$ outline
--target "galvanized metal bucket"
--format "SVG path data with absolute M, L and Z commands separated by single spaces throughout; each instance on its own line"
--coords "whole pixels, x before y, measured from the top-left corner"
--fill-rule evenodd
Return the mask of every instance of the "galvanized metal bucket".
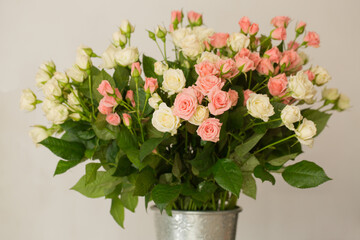
M 233 210 L 217 211 L 184 211 L 172 210 L 172 217 L 168 216 L 165 211 L 161 214 L 159 210 L 155 205 L 150 208 L 154 211 L 157 240 L 235 240 L 238 214 L 243 209 L 239 207 Z

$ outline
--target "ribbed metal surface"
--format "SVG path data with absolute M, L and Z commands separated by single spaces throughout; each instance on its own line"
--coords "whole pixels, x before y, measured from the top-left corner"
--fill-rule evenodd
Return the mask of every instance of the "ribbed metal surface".
M 239 208 L 233 210 L 223 211 L 172 211 L 172 217 L 168 216 L 165 211 L 161 214 L 159 210 L 154 206 L 150 208 L 154 211 L 157 240 L 235 240 L 238 214 L 243 209 Z

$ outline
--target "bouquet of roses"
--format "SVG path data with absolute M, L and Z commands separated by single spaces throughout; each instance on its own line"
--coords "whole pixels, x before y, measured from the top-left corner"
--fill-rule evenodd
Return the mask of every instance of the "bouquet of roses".
M 256 199 L 256 178 L 276 184 L 273 174 L 280 173 L 286 182 L 295 187 L 302 188 L 314 187 L 329 180 L 323 169 L 314 163 L 304 160 L 293 164 L 292 160 L 302 153 L 302 145 L 312 146 L 315 137 L 324 129 L 332 111 L 343 111 L 349 107 L 349 99 L 334 88 L 324 88 L 319 99 L 316 94 L 320 88 L 332 78 L 324 68 L 318 66 L 304 67 L 308 62 L 308 56 L 300 50 L 310 47 L 320 47 L 318 33 L 307 31 L 305 22 L 299 22 L 294 29 L 295 39 L 285 44 L 290 18 L 281 16 L 272 19 L 271 23 L 274 27 L 268 35 L 258 35 L 259 26 L 243 16 L 239 22 L 240 30 L 231 34 L 218 32 L 204 26 L 201 14 L 191 11 L 187 13 L 188 23 L 185 27 L 182 11 L 172 11 L 170 29 L 160 26 L 154 32 L 148 31 L 150 39 L 154 41 L 164 58 L 160 62 L 144 54 L 140 62 L 138 49 L 129 43 L 135 28 L 127 21 L 122 21 L 119 31 L 113 34 L 112 42 L 100 58 L 90 47 L 80 46 L 77 50 L 76 63 L 64 72 L 59 72 L 52 61 L 42 64 L 36 76 L 37 85 L 44 93 L 45 99 L 40 101 L 30 89 L 24 90 L 21 99 L 21 108 L 31 111 L 39 104 L 52 125 L 48 127 L 37 125 L 33 126 L 30 135 L 35 143 L 46 147 L 61 159 L 58 163 L 54 175 L 61 174 L 85 161 L 85 175 L 71 188 L 90 198 L 106 197 L 112 200 L 111 214 L 118 223 L 123 226 L 125 208 L 134 212 L 140 196 L 144 196 L 146 205 L 152 200 L 159 209 L 171 214 L 171 210 L 222 210 L 235 208 L 240 192 Z M 174 60 L 168 58 L 167 45 L 170 40 L 174 45 Z M 95 67 L 92 61 L 101 58 L 101 67 Z

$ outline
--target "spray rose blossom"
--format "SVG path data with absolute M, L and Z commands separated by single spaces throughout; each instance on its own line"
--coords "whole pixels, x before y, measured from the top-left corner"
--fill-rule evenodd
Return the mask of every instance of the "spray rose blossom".
M 162 100 L 160 96 L 156 93 L 154 93 L 148 101 L 150 106 L 155 109 L 155 110 L 159 108 L 159 104 L 162 103 Z
M 209 37 L 210 41 L 210 44 L 215 48 L 221 48 L 225 47 L 227 43 L 227 39 L 229 38 L 229 34 L 227 33 L 216 33 Z
M 128 90 L 126 94 L 125 99 L 131 102 L 132 106 L 135 107 L 136 105 L 134 98 L 134 94 L 132 90 Z
M 49 137 L 49 134 L 45 127 L 34 127 L 29 131 L 29 135 L 34 143 L 37 144 Z
M 212 88 L 217 87 L 222 88 L 224 84 L 221 80 L 221 79 L 217 77 L 212 75 L 207 75 L 209 76 L 202 77 L 198 77 L 198 78 L 195 84 L 199 88 L 197 88 L 203 95 L 207 95 L 210 91 Z
M 20 100 L 20 109 L 29 111 L 33 111 L 36 107 L 36 100 L 37 102 L 36 96 L 30 89 L 26 89 L 22 91 L 22 94 Z
M 208 118 L 201 124 L 197 130 L 197 133 L 201 138 L 204 141 L 218 142 L 219 140 L 220 132 L 222 124 L 223 123 L 220 123 L 219 119 L 213 118 Z
M 285 27 L 285 29 L 288 25 L 290 21 L 290 18 L 286 16 L 278 16 L 274 17 L 271 21 L 271 23 L 274 27 L 278 28 L 281 27 Z
M 122 116 L 124 124 L 126 127 L 130 127 L 132 122 L 132 119 L 130 115 L 126 113 L 123 113 Z
M 114 94 L 114 91 L 112 87 L 109 82 L 110 81 L 104 80 L 100 83 L 100 84 L 98 88 L 97 89 L 99 93 L 103 96 L 107 96 L 109 94 Z
M 270 73 L 274 73 L 274 69 L 273 65 L 270 60 L 271 59 L 266 58 L 262 58 L 259 64 L 256 69 L 259 73 L 259 74 L 264 75 L 269 75 Z
M 281 111 L 281 117 L 282 121 L 286 127 L 290 130 L 294 130 L 294 123 L 299 121 L 302 120 L 303 117 L 302 117 L 300 108 L 296 106 L 288 105 Z
M 278 27 L 280 28 L 276 28 L 271 34 L 271 37 L 276 40 L 282 40 L 282 41 L 286 40 L 287 35 L 286 30 L 284 27 Z
M 340 94 L 340 96 L 337 102 L 336 106 L 342 111 L 347 109 L 350 108 L 350 98 L 344 94 Z
M 234 33 L 230 35 L 230 36 L 227 40 L 227 44 L 233 51 L 237 52 L 241 50 L 242 48 L 246 48 L 248 47 L 250 43 L 250 39 L 248 37 L 241 33 Z
M 220 57 L 217 55 L 211 52 L 203 52 L 200 57 L 197 61 L 197 63 L 200 63 L 204 61 L 209 61 L 209 62 L 214 64 L 220 60 Z
M 221 72 L 223 78 L 231 78 L 235 76 L 239 73 L 239 70 L 237 66 L 235 61 L 232 59 L 227 59 L 225 60 L 221 60 L 216 63 L 216 67 L 218 70 L 218 72 Z
M 309 80 L 307 76 L 307 74 L 302 71 L 300 71 L 294 76 L 290 76 L 289 82 L 288 84 L 288 88 L 290 92 L 292 97 L 296 99 L 308 101 L 312 100 L 316 93 L 316 91 L 313 85 Z
M 340 95 L 338 89 L 336 88 L 327 88 L 325 87 L 322 92 L 322 98 L 326 100 L 333 101 L 337 100 L 338 99 Z
M 230 89 L 228 90 L 230 91 L 228 91 L 231 102 L 231 106 L 236 106 L 238 101 L 239 95 L 238 97 L 238 92 L 234 90 Z
M 116 48 L 112 45 L 114 44 L 110 44 L 101 57 L 103 62 L 101 65 L 101 67 L 108 69 L 111 69 L 115 67 L 116 66 L 115 57 Z
M 198 104 L 197 98 L 195 93 L 193 89 L 186 89 L 189 91 L 183 91 L 176 96 L 174 103 L 173 114 L 185 120 L 189 120 L 195 112 Z
M 207 107 L 200 105 L 198 105 L 195 112 L 188 121 L 192 124 L 195 125 L 199 126 L 200 125 L 209 117 L 209 111 Z
M 301 144 L 308 145 L 306 146 L 312 147 L 314 139 L 313 138 L 316 134 L 317 130 L 316 126 L 314 122 L 305 118 L 304 119 L 302 123 L 301 123 L 295 131 L 296 136 L 298 140 Z
M 116 63 L 117 63 L 122 66 L 129 66 L 133 63 L 139 60 L 139 52 L 137 48 L 135 47 L 127 47 L 123 49 L 119 48 L 117 48 L 114 56 Z
M 288 84 L 287 78 L 285 74 L 280 74 L 276 76 L 269 79 L 268 86 L 269 91 L 271 95 L 276 96 L 282 96 L 285 94 L 287 87 L 287 82 Z
M 164 79 L 162 85 L 162 89 L 170 95 L 172 95 L 181 91 L 185 86 L 186 80 L 182 70 L 178 69 L 169 69 L 165 71 L 163 77 Z
M 106 121 L 110 124 L 114 126 L 118 126 L 119 125 L 121 121 L 120 116 L 116 113 L 111 113 L 106 116 Z
M 250 19 L 247 17 L 245 16 L 241 18 L 238 24 L 239 24 L 242 31 L 243 32 L 246 34 L 249 32 L 249 29 L 251 25 Z
M 164 102 L 159 105 L 159 109 L 155 110 L 153 114 L 152 121 L 153 126 L 159 131 L 162 132 L 169 132 L 173 135 L 177 133 L 177 130 L 180 125 L 180 118 L 174 115 L 172 111 Z
M 269 50 L 266 51 L 265 54 L 266 55 L 268 56 L 270 61 L 273 63 L 279 63 L 280 61 L 281 55 L 281 51 L 280 53 L 279 49 L 275 46 Z
M 311 46 L 317 48 L 318 48 L 320 43 L 320 39 L 319 35 L 315 32 L 308 32 L 306 36 L 304 37 L 303 41 L 306 42 L 307 46 Z
M 145 78 L 145 82 L 144 87 L 145 92 L 149 92 L 148 91 L 152 94 L 153 93 L 157 90 L 158 86 L 158 84 L 157 79 L 153 78 Z
M 197 73 L 200 77 L 202 77 L 210 75 L 215 75 L 219 73 L 218 69 L 214 66 L 216 65 L 208 61 L 204 61 L 200 63 L 195 65 L 195 69 Z
M 246 103 L 246 106 L 250 115 L 256 118 L 259 118 L 266 122 L 269 120 L 269 117 L 275 114 L 273 106 L 270 103 L 269 97 L 266 95 L 261 94 L 251 93 Z
M 168 65 L 165 63 L 163 63 L 159 61 L 158 61 L 154 63 L 154 71 L 157 75 L 162 76 L 165 71 L 168 70 Z
M 251 93 L 255 93 L 249 89 L 243 91 L 244 96 L 244 100 L 243 105 L 246 106 L 246 103 L 249 98 Z
M 229 110 L 232 105 L 232 101 L 231 101 L 229 93 L 221 90 L 219 87 L 214 87 L 209 93 L 209 95 L 208 95 L 210 103 L 208 105 L 209 110 L 211 114 L 216 115 L 220 115 L 224 113 L 225 111 Z
M 324 68 L 319 66 L 315 66 L 310 69 L 313 74 L 314 72 L 315 77 L 315 81 L 316 85 L 320 86 L 325 84 L 332 79 L 331 78 L 331 77 L 327 70 Z
M 255 35 L 259 30 L 259 25 L 256 23 L 254 23 L 250 26 L 249 31 L 250 36 L 251 35 Z

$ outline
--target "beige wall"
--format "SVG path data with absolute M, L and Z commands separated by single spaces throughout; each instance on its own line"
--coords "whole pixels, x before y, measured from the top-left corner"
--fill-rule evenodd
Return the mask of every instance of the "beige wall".
M 62 176 L 52 177 L 58 159 L 45 148 L 35 148 L 27 134 L 30 125 L 37 123 L 46 123 L 40 110 L 30 114 L 18 111 L 20 89 L 34 86 L 34 76 L 40 63 L 45 60 L 53 59 L 61 70 L 73 64 L 76 46 L 82 43 L 89 45 L 99 54 L 105 49 L 121 20 L 127 18 L 136 25 L 137 30 L 133 42 L 143 52 L 160 57 L 154 45 L 147 37 L 145 29 L 154 29 L 158 22 L 168 25 L 171 9 L 197 10 L 203 13 L 206 24 L 218 31 L 239 31 L 237 23 L 241 16 L 248 15 L 252 21 L 259 22 L 261 31 L 268 31 L 270 18 L 277 15 L 287 15 L 292 17 L 294 22 L 301 20 L 308 22 L 308 28 L 318 32 L 321 37 L 321 49 L 308 49 L 312 62 L 326 67 L 334 78 L 328 86 L 336 86 L 351 97 L 353 107 L 347 112 L 335 115 L 329 122 L 326 131 L 316 139 L 313 149 L 304 148 L 306 152 L 299 159 L 313 160 L 324 168 L 333 180 L 315 189 L 301 190 L 290 187 L 279 176 L 276 186 L 258 183 L 258 197 L 256 201 L 242 196 L 238 203 L 245 209 L 239 219 L 237 239 L 348 240 L 360 239 L 360 164 L 359 149 L 360 100 L 359 96 L 360 80 L 359 75 L 360 5 L 358 0 L 329 0 L 319 1 L 311 0 L 293 1 L 286 0 L 212 1 L 206 0 L 190 1 L 148 0 L 136 1 L 98 1 L 0 0 L 0 105 L 0 239 L 30 240 L 99 239 L 146 239 L 155 240 L 151 214 L 146 214 L 141 200 L 136 214 L 128 213 L 126 217 L 126 231 L 121 230 L 112 219 L 109 213 L 110 201 L 87 199 L 76 192 L 68 190 L 84 172 L 82 165 Z

